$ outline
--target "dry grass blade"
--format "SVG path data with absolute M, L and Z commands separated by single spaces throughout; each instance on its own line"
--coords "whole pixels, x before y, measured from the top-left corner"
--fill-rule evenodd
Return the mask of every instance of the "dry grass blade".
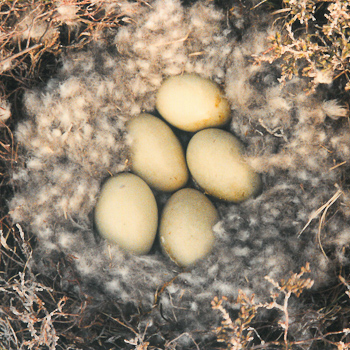
M 340 280 L 342 284 L 346 286 L 348 290 L 344 292 L 348 295 L 349 299 L 350 297 L 350 286 L 347 282 L 345 278 L 343 276 L 339 275 L 339 280 Z
M 325 223 L 327 213 L 329 208 L 337 201 L 339 197 L 343 195 L 343 191 L 339 188 L 336 193 L 323 205 L 319 208 L 313 213 L 312 214 L 309 220 L 303 228 L 298 234 L 298 238 L 301 235 L 314 219 L 316 218 L 322 213 L 319 224 L 319 226 L 317 234 L 317 238 L 319 246 L 322 252 L 327 259 L 329 259 L 328 258 L 322 246 L 321 239 L 321 230 Z

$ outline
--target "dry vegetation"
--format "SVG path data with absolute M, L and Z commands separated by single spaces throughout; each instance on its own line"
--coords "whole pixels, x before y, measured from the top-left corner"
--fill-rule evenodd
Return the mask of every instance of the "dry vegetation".
M 284 82 L 295 76 L 301 75 L 308 78 L 310 82 L 309 87 L 312 92 L 320 84 L 328 84 L 335 80 L 343 79 L 338 82 L 346 92 L 350 89 L 350 77 L 349 73 L 350 61 L 350 45 L 349 41 L 350 29 L 350 17 L 349 2 L 345 0 L 330 1 L 314 0 L 283 0 L 283 8 L 275 11 L 276 23 L 282 23 L 283 30 L 270 39 L 272 44 L 271 49 L 256 58 L 258 63 L 265 61 L 271 63 L 276 60 L 281 60 L 282 71 L 280 81 Z
M 0 349 L 165 349 L 176 349 L 176 339 L 170 335 L 152 334 L 147 327 L 141 327 L 142 313 L 127 321 L 123 316 L 123 306 L 109 301 L 97 301 L 79 291 L 79 276 L 74 275 L 69 256 L 61 257 L 56 276 L 43 276 L 34 273 L 30 267 L 36 237 L 29 236 L 19 225 L 12 226 L 7 216 L 6 201 L 11 195 L 10 177 L 11 169 L 19 162 L 12 131 L 20 115 L 20 99 L 22 90 L 46 80 L 56 71 L 61 53 L 71 50 L 81 50 L 93 40 L 106 40 L 116 32 L 119 26 L 133 21 L 114 6 L 108 7 L 109 0 L 64 0 L 58 1 L 34 0 L 28 1 L 7 0 L 0 3 L 0 195 Z M 211 306 L 221 312 L 223 320 L 220 327 L 206 330 L 217 338 L 208 345 L 198 345 L 193 341 L 191 348 L 226 349 L 350 349 L 349 325 L 350 311 L 350 282 L 348 272 L 339 267 L 337 272 L 339 283 L 329 287 L 327 291 L 301 294 L 314 283 L 303 275 L 310 271 L 306 265 L 299 273 L 293 273 L 288 279 L 278 282 L 268 278 L 266 283 L 271 283 L 276 291 L 271 297 L 271 303 L 260 303 L 241 292 L 235 301 L 215 298 Z M 276 3 L 264 1 L 258 6 L 273 5 L 276 23 L 282 23 L 284 30 L 271 39 L 271 49 L 255 58 L 258 63 L 281 60 L 281 82 L 295 75 L 303 75 L 309 79 L 311 92 L 321 84 L 335 80 L 343 99 L 350 88 L 350 12 L 348 1 L 284 0 L 283 7 L 276 10 Z M 289 302 L 301 296 L 305 295 L 305 310 L 291 320 L 288 309 Z M 306 339 L 291 339 L 288 332 L 291 326 L 311 329 L 314 337 Z M 71 283 L 76 287 L 74 293 L 63 292 L 61 277 L 62 273 L 71 275 Z
M 16 79 L 22 79 L 20 83 L 24 84 L 42 74 L 50 58 L 56 57 L 63 51 L 74 49 L 81 49 L 92 40 L 106 39 L 108 30 L 111 35 L 121 24 L 129 22 L 130 19 L 125 16 L 122 11 L 117 11 L 115 6 L 108 7 L 109 1 L 102 0 L 96 1 L 83 0 L 79 1 L 74 0 L 50 1 L 18 1 L 3 1 L 0 7 L 0 21 L 1 25 L 0 40 L 0 72 L 5 76 L 9 75 Z M 56 62 L 51 62 L 52 66 Z
M 292 273 L 288 280 L 275 281 L 268 277 L 264 278 L 273 285 L 276 292 L 270 294 L 271 302 L 267 303 L 257 303 L 253 297 L 249 297 L 241 290 L 236 302 L 240 307 L 238 318 L 233 321 L 228 313 L 223 306 L 223 302 L 227 302 L 226 297 L 219 300 L 215 298 L 212 303 L 212 307 L 219 310 L 222 314 L 223 320 L 221 326 L 216 329 L 218 336 L 218 341 L 227 344 L 227 349 L 287 349 L 314 348 L 326 346 L 326 344 L 333 345 L 335 349 L 350 349 L 350 342 L 346 342 L 346 337 L 350 332 L 349 328 L 317 335 L 309 339 L 297 340 L 290 339 L 288 332 L 291 322 L 288 306 L 291 297 L 300 297 L 303 291 L 312 287 L 313 281 L 309 278 L 303 278 L 304 274 L 310 272 L 309 264 L 302 268 L 300 273 Z M 280 339 L 271 341 L 265 341 L 259 334 L 258 330 L 252 326 L 253 320 L 257 315 L 260 309 L 269 310 L 277 310 L 279 314 L 275 327 L 280 328 L 281 332 Z M 346 283 L 344 279 L 340 277 L 343 283 Z M 334 336 L 341 340 L 335 340 Z M 258 341 L 259 345 L 253 345 Z M 320 313 L 319 316 L 326 316 Z

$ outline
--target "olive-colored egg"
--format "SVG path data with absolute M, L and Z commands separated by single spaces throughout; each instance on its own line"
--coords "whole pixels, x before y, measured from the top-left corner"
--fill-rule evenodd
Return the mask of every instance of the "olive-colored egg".
M 168 125 L 158 118 L 147 113 L 143 113 L 129 122 L 127 128 L 132 140 L 130 148 L 130 153 L 131 167 L 132 171 L 146 181 L 148 185 L 155 189 L 167 192 L 175 191 L 184 186 L 187 182 L 189 176 L 183 149 L 178 139 Z
M 171 196 L 165 206 L 161 216 L 159 233 L 161 246 L 164 252 L 176 263 L 181 266 L 185 267 L 194 263 L 205 256 L 210 253 L 214 244 L 214 236 L 212 228 L 219 219 L 218 213 L 215 207 L 205 195 L 194 189 L 186 188 L 178 191 Z
M 241 202 L 257 194 L 261 188 L 261 178 L 245 161 L 243 155 L 243 146 L 239 140 L 227 131 L 211 128 L 200 131 L 193 136 L 188 145 L 186 157 L 188 167 L 194 179 L 197 183 L 206 193 L 226 201 L 235 202 Z
M 156 108 L 165 120 L 174 126 L 182 130 L 194 132 L 205 128 L 224 125 L 230 117 L 231 110 L 228 102 L 219 86 L 214 82 L 195 74 L 185 74 L 174 76 L 167 79 L 163 82 L 156 95 Z
M 133 174 L 127 173 L 121 173 L 114 177 L 108 179 L 103 186 L 95 208 L 94 216 L 96 227 L 101 236 L 110 242 L 118 245 L 125 250 L 138 255 L 148 253 L 150 250 L 154 241 L 157 229 L 158 219 L 158 211 L 156 201 L 152 192 L 148 185 L 139 177 Z

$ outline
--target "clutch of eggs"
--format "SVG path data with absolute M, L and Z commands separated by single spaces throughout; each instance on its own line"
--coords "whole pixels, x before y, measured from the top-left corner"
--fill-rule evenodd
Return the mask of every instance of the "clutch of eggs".
M 185 267 L 193 264 L 211 252 L 215 240 L 212 227 L 220 219 L 216 208 L 204 194 L 194 189 L 184 187 L 188 181 L 189 171 L 198 186 L 208 194 L 221 200 L 233 202 L 241 202 L 257 194 L 261 188 L 261 178 L 244 160 L 242 143 L 229 132 L 214 128 L 226 124 L 230 117 L 230 106 L 219 86 L 214 82 L 194 74 L 184 74 L 166 79 L 158 91 L 156 98 L 156 108 L 164 119 L 173 126 L 184 131 L 197 132 L 190 141 L 187 148 L 186 156 L 181 144 L 169 126 L 163 120 L 144 112 L 126 124 L 130 141 L 130 155 L 131 173 L 123 173 L 109 179 L 103 186 L 95 208 L 95 220 L 97 231 L 110 242 L 118 244 L 124 250 L 134 254 L 148 254 L 156 236 L 158 220 L 158 211 L 156 202 L 151 188 L 158 191 L 175 192 L 166 203 L 160 218 L 159 237 L 163 252 L 178 265 Z

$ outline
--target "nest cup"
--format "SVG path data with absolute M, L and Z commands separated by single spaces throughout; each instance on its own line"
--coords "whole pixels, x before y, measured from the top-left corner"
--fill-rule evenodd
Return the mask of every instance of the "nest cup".
M 342 162 L 350 152 L 350 139 L 346 129 L 339 134 L 332 118 L 340 117 L 344 111 L 332 112 L 323 100 L 305 94 L 303 79 L 294 79 L 283 87 L 279 84 L 276 67 L 256 66 L 251 63 L 251 56 L 267 49 L 266 31 L 271 29 L 264 23 L 246 31 L 243 37 L 235 36 L 226 20 L 225 13 L 208 2 L 199 2 L 185 8 L 176 0 L 157 1 L 133 6 L 129 16 L 137 16 L 137 22 L 119 28 L 113 44 L 95 43 L 85 52 L 79 52 L 63 57 L 60 72 L 44 86 L 27 92 L 24 98 L 26 117 L 17 127 L 15 135 L 21 146 L 21 155 L 26 165 L 19 166 L 11 177 L 17 189 L 10 203 L 11 217 L 37 236 L 38 242 L 32 268 L 47 276 L 56 274 L 59 253 L 74 260 L 73 267 L 79 283 L 73 284 L 67 271 L 62 274 L 62 287 L 77 294 L 83 291 L 98 301 L 107 299 L 122 306 L 122 313 L 129 316 L 137 309 L 141 320 L 140 327 L 149 327 L 176 340 L 180 347 L 193 346 L 193 340 L 204 343 L 213 338 L 212 327 L 220 324 L 220 316 L 210 307 L 214 296 L 225 296 L 233 300 L 241 289 L 250 296 L 254 292 L 259 300 L 267 300 L 273 287 L 263 277 L 267 275 L 277 280 L 309 262 L 316 287 L 332 279 L 332 266 L 340 261 L 348 263 L 342 251 L 349 242 L 345 212 L 338 208 L 327 228 L 327 238 L 322 242 L 333 252 L 332 259 L 325 257 L 314 237 L 318 236 L 318 227 L 313 221 L 302 235 L 298 236 L 312 213 L 336 193 L 335 183 L 341 183 L 343 168 L 336 168 L 328 150 Z M 110 176 L 129 170 L 126 124 L 129 120 L 144 111 L 155 111 L 155 95 L 163 80 L 184 72 L 210 78 L 223 87 L 232 111 L 232 120 L 226 128 L 240 139 L 246 148 L 246 155 L 250 166 L 262 175 L 264 190 L 259 196 L 239 204 L 215 203 L 222 219 L 214 228 L 216 242 L 211 254 L 186 270 L 175 265 L 156 248 L 149 255 L 134 256 L 96 236 L 92 216 L 102 183 Z M 167 195 L 155 192 L 160 207 L 166 202 Z M 291 312 L 297 312 L 303 305 L 295 304 Z M 183 332 L 191 335 L 179 337 Z

